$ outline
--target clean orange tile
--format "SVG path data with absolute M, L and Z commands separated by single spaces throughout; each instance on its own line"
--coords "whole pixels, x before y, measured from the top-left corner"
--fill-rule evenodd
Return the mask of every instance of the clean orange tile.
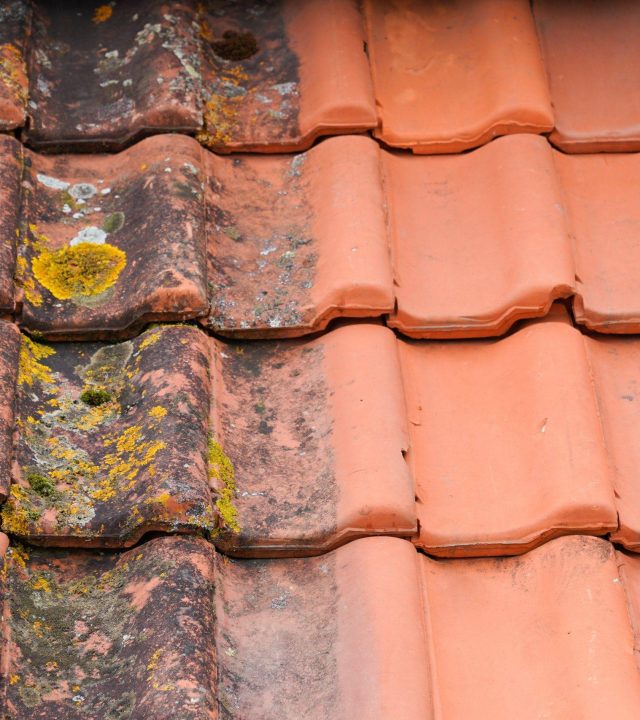
M 533 9 L 548 77 L 555 118 L 555 127 L 551 134 L 551 141 L 563 150 L 570 153 L 610 151 L 625 152 L 640 149 L 640 99 L 637 89 L 640 83 L 640 46 L 636 40 L 640 29 L 640 5 L 632 0 L 617 0 L 605 3 L 594 0 L 533 0 Z
M 400 350 L 411 440 L 407 458 L 415 480 L 420 531 L 419 545 L 434 554 L 456 556 L 511 554 L 522 552 L 552 536 L 576 532 L 602 535 L 618 526 L 612 478 L 582 337 L 562 313 L 553 313 L 547 321 L 532 323 L 501 341 L 400 343 Z
M 415 535 L 416 522 L 413 486 L 403 455 L 408 439 L 396 340 L 391 330 L 378 325 L 359 324 L 338 328 L 313 340 L 237 343 L 213 341 L 215 370 L 212 374 L 212 433 L 234 466 L 236 490 L 234 499 L 240 533 L 222 532 L 215 541 L 219 547 L 236 555 L 264 556 L 318 554 L 355 537 L 376 534 Z
M 216 643 L 218 651 L 218 695 L 222 716 L 234 720 L 276 720 L 284 718 L 314 720 L 427 720 L 432 718 L 428 677 L 428 658 L 425 651 L 417 553 L 408 542 L 394 538 L 364 538 L 318 558 L 259 561 L 226 560 L 218 556 L 216 570 Z
M 202 321 L 210 330 L 237 337 L 266 337 L 299 335 L 323 329 L 330 320 L 339 317 L 377 316 L 392 310 L 394 300 L 385 224 L 383 191 L 380 181 L 379 148 L 373 140 L 363 137 L 330 138 L 308 152 L 296 155 L 248 156 L 231 159 L 206 153 L 208 226 L 208 270 L 211 311 Z
M 640 676 L 634 660 L 634 637 L 627 610 L 627 601 L 613 546 L 600 538 L 568 537 L 554 540 L 520 558 L 445 560 L 421 559 L 435 711 L 433 717 L 460 720 L 475 718 L 538 720 L 542 718 L 578 718 L 592 720 L 608 717 L 635 720 L 640 712 Z
M 572 239 L 576 277 L 574 312 L 577 322 L 599 332 L 636 333 L 640 331 L 640 246 L 637 239 L 640 228 L 640 208 L 638 204 L 640 189 L 640 154 L 601 154 L 573 156 L 555 152 L 554 159 L 562 189 L 568 230 Z
M 471 337 L 503 334 L 516 319 L 545 315 L 554 299 L 572 295 L 574 284 L 573 260 L 565 224 L 560 191 L 549 144 L 543 138 L 532 135 L 507 136 L 469 154 L 443 157 L 416 157 L 385 152 L 383 156 L 397 307 L 388 323 L 406 334 L 419 337 Z
M 365 11 L 368 30 L 368 46 L 381 125 L 374 134 L 388 145 L 409 148 L 418 153 L 456 152 L 483 144 L 497 135 L 522 132 L 547 132 L 553 128 L 553 120 L 544 68 L 529 4 L 526 0 L 478 0 L 474 2 L 425 2 L 421 0 L 365 0 Z
M 593 375 L 599 410 L 604 431 L 604 437 L 612 468 L 619 522 L 619 528 L 612 533 L 612 539 L 634 550 L 640 550 L 640 445 L 637 434 L 640 415 L 640 338 L 612 338 L 592 337 L 585 340 L 586 348 Z

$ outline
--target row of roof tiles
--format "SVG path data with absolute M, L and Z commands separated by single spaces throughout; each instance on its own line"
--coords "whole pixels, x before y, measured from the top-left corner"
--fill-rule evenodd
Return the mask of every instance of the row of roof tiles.
M 640 340 L 635 337 L 586 337 L 571 325 L 563 308 L 555 308 L 548 319 L 530 323 L 504 339 L 447 342 L 398 340 L 388 327 L 364 323 L 345 325 L 314 339 L 248 343 L 217 340 L 191 326 L 159 326 L 130 341 L 115 344 L 85 343 L 41 344 L 23 336 L 9 323 L 2 324 L 2 494 L 8 498 L 2 512 L 4 531 L 37 544 L 120 547 L 131 545 L 148 531 L 195 532 L 211 535 L 217 546 L 235 555 L 266 556 L 317 554 L 358 536 L 384 534 L 412 537 L 419 547 L 439 556 L 515 555 L 558 535 L 577 533 L 606 535 L 635 551 L 640 545 L 639 445 L 634 429 L 639 420 Z
M 38 148 L 117 149 L 147 133 L 166 131 L 197 133 L 202 142 L 217 150 L 281 151 L 306 148 L 320 135 L 371 129 L 385 143 L 423 153 L 455 152 L 479 145 L 497 135 L 515 132 L 550 132 L 555 145 L 571 152 L 635 150 L 640 147 L 640 107 L 633 100 L 640 77 L 640 51 L 629 39 L 640 23 L 640 10 L 634 0 L 616 0 L 614 6 L 568 0 L 536 0 L 532 10 L 527 0 L 479 0 L 473 3 L 428 3 L 417 0 L 365 0 L 362 15 L 352 0 L 273 0 L 269 2 L 165 1 L 112 2 L 99 6 L 48 0 L 13 0 L 2 7 L 0 38 L 0 126 L 8 130 L 26 125 L 23 138 Z
M 222 157 L 204 150 L 194 139 L 174 134 L 152 137 L 117 155 L 38 155 L 8 136 L 0 139 L 0 165 L 5 183 L 0 196 L 0 303 L 5 312 L 16 312 L 21 325 L 48 338 L 98 339 L 126 335 L 150 320 L 199 319 L 208 329 L 235 337 L 297 336 L 322 329 L 333 318 L 388 315 L 390 325 L 411 337 L 470 337 L 503 334 L 515 320 L 543 315 L 556 297 L 572 297 L 576 321 L 598 331 L 624 333 L 640 331 L 640 297 L 635 269 L 640 262 L 636 231 L 639 224 L 640 154 L 562 155 L 539 136 L 522 134 L 501 138 L 478 150 L 459 156 L 412 157 L 384 151 L 370 138 L 351 136 L 330 139 L 298 155 Z
M 161 537 L 119 554 L 29 548 L 16 544 L 8 549 L 0 581 L 5 623 L 2 636 L 1 699 L 6 715 L 24 720 L 54 716 L 74 720 L 96 717 L 270 719 L 286 717 L 346 720 L 466 720 L 471 717 L 533 720 L 541 717 L 636 720 L 640 711 L 640 678 L 637 648 L 640 619 L 640 559 L 598 538 L 571 536 L 556 539 L 522 557 L 436 560 L 417 553 L 408 542 L 395 538 L 362 538 L 321 557 L 280 560 L 231 560 L 219 556 L 205 540 L 189 537 Z

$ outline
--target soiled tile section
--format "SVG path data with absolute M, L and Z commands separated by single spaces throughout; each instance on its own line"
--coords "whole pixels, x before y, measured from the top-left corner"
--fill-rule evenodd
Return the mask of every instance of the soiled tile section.
M 640 331 L 640 295 L 639 286 L 640 246 L 637 239 L 640 228 L 640 213 L 637 200 L 640 189 L 640 156 L 633 154 L 612 154 L 573 156 L 555 152 L 554 159 L 564 192 L 569 231 L 573 239 L 577 287 L 574 302 L 574 314 L 577 321 L 598 332 L 633 333 Z
M 20 336 L 15 326 L 7 322 L 0 321 L 0 500 L 5 500 L 9 492 L 13 446 L 13 440 L 15 417 L 15 400 L 20 348 Z
M 6 136 L 0 136 L 0 171 L 3 181 L 0 190 L 0 313 L 8 313 L 13 311 L 15 294 L 14 285 L 14 275 L 16 267 L 16 247 L 21 221 L 20 213 L 21 183 L 24 157 L 22 147 L 14 138 Z
M 284 341 L 235 344 L 215 341 L 215 371 L 212 375 L 212 427 L 215 440 L 224 450 L 235 469 L 236 495 L 234 499 L 240 532 L 222 534 L 215 542 L 231 554 L 257 556 L 317 554 L 357 536 L 378 534 L 414 535 L 416 528 L 413 488 L 402 453 L 408 443 L 395 338 L 387 328 L 364 324 L 341 327 L 312 341 Z
M 640 101 L 637 90 L 640 80 L 640 47 L 635 40 L 640 29 L 640 5 L 632 0 L 620 0 L 604 4 L 595 0 L 535 0 L 533 7 L 549 81 L 555 116 L 555 128 L 551 134 L 551 141 L 566 152 L 632 151 L 640 149 Z
M 331 138 L 306 153 L 292 156 L 223 158 L 207 154 L 207 195 L 208 219 L 210 316 L 203 321 L 213 331 L 238 337 L 266 337 L 299 335 L 325 327 L 329 320 L 342 315 L 352 317 L 380 315 L 393 309 L 392 284 L 384 219 L 384 202 L 380 178 L 378 145 L 366 137 Z
M 548 321 L 533 323 L 503 340 L 453 343 L 401 343 L 400 350 L 408 407 L 411 444 L 408 458 L 416 484 L 420 530 L 419 545 L 434 554 L 446 556 L 512 554 L 524 551 L 553 536 L 574 532 L 603 534 L 618 527 L 611 472 L 582 337 L 562 315 L 553 314 Z
M 42 344 L 22 336 L 17 397 L 17 448 L 10 497 L 2 511 L 4 531 L 40 544 L 113 547 L 132 545 L 147 531 L 202 532 L 213 529 L 215 518 L 207 483 L 206 452 L 208 401 L 208 339 L 194 327 L 164 326 L 147 331 L 134 340 L 115 344 Z
M 533 720 L 544 717 L 595 720 L 602 717 L 637 719 L 640 706 L 640 678 L 634 659 L 634 639 L 628 615 L 625 590 L 619 576 L 613 546 L 599 538 L 571 537 L 555 539 L 521 558 L 506 558 L 441 561 L 422 557 L 423 580 L 438 716 L 452 720 L 466 720 L 472 717 Z
M 544 69 L 529 4 L 526 0 L 482 0 L 475 2 L 430 3 L 419 0 L 366 0 L 365 7 L 368 29 L 368 49 L 371 60 L 375 92 L 381 124 L 375 134 L 387 144 L 423 153 L 456 152 L 483 144 L 497 135 L 522 132 L 547 132 L 553 128 L 553 118 Z
M 285 151 L 305 149 L 320 135 L 353 132 L 375 127 L 377 121 L 364 43 L 362 19 L 353 0 L 279 0 L 237 2 L 209 1 L 200 17 L 200 33 L 203 39 L 204 128 L 197 138 L 207 146 L 219 152 L 243 150 L 261 151 Z
M 0 584 L 3 606 L 2 667 L 3 715 L 21 720 L 41 718 L 64 718 L 68 720 L 147 718 L 216 719 L 213 585 L 214 579 L 214 550 L 204 540 L 193 538 L 157 538 L 125 553 L 107 554 L 76 551 L 35 549 L 13 545 L 8 551 Z
M 51 150 L 89 149 L 93 152 L 100 149 L 116 150 L 145 134 L 167 131 L 195 132 L 201 125 L 200 94 L 200 53 L 194 5 L 190 2 L 164 3 L 157 0 L 93 4 L 77 1 L 60 3 L 53 0 L 37 0 L 29 55 L 30 97 L 29 109 L 30 123 L 25 135 L 30 145 Z
M 545 315 L 554 299 L 571 295 L 574 287 L 573 261 L 551 149 L 543 138 L 531 135 L 517 135 L 502 138 L 472 153 L 458 156 L 416 158 L 384 152 L 383 160 L 389 209 L 389 232 L 394 261 L 394 276 L 397 307 L 388 322 L 410 336 L 452 338 L 496 335 L 505 332 L 516 319 Z
M 638 440 L 637 429 L 640 418 L 640 342 L 635 338 L 594 338 L 586 338 L 586 347 L 593 374 L 599 407 L 605 434 L 606 445 L 611 459 L 619 520 L 619 527 L 612 535 L 612 539 L 634 550 L 640 550 L 640 492 L 638 468 L 640 464 L 640 444 Z
M 89 156 L 77 155 L 47 156 L 28 153 L 24 186 L 23 223 L 17 278 L 23 289 L 22 321 L 25 326 L 49 338 L 100 338 L 134 333 L 137 326 L 152 320 L 179 320 L 203 314 L 207 311 L 205 264 L 205 218 L 200 148 L 194 140 L 178 135 L 153 137 L 116 156 Z
M 12 130 L 23 125 L 26 118 L 26 111 L 29 89 L 24 55 L 26 42 L 31 20 L 31 4 L 26 0 L 7 0 L 0 8 L 0 131 Z
M 409 542 L 394 538 L 370 538 L 358 540 L 319 558 L 258 561 L 216 559 L 216 643 L 218 650 L 220 720 L 276 720 L 288 718 L 351 720 L 425 720 L 430 714 L 423 635 L 419 630 L 422 620 L 418 579 L 418 559 Z

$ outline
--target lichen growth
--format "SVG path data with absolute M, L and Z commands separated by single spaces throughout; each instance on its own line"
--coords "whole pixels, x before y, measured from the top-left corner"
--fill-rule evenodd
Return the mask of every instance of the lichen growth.
M 26 65 L 22 53 L 18 48 L 11 44 L 7 43 L 0 46 L 0 83 L 11 91 L 19 105 L 26 106 L 28 96 L 27 92 Z
M 66 300 L 76 297 L 99 295 L 115 284 L 126 263 L 126 252 L 108 243 L 98 244 L 83 242 L 73 246 L 64 247 L 55 251 L 44 249 L 32 262 L 33 273 L 38 282 L 59 300 Z
M 208 464 L 208 475 L 210 480 L 216 483 L 219 495 L 216 501 L 216 507 L 222 520 L 227 528 L 236 533 L 240 533 L 241 529 L 238 520 L 238 512 L 233 501 L 236 491 L 235 471 L 231 461 L 217 441 L 210 437 L 208 441 L 208 450 L 207 454 Z
M 55 354 L 55 350 L 49 346 L 38 343 L 32 340 L 27 336 L 23 335 L 21 339 L 21 344 L 19 357 L 18 378 L 18 386 L 26 385 L 30 387 L 36 382 L 44 384 L 52 383 L 53 377 L 51 370 L 44 364 L 40 361 Z
M 110 19 L 112 15 L 113 11 L 112 7 L 109 5 L 101 5 L 95 9 L 94 14 L 92 20 L 95 24 L 99 24 L 104 22 Z
M 220 76 L 217 80 L 216 86 L 220 91 L 214 91 L 208 98 L 203 112 L 204 128 L 196 134 L 196 139 L 206 147 L 224 146 L 230 143 L 238 126 L 240 107 L 245 98 L 245 90 L 243 86 L 249 79 L 249 75 L 240 67 L 220 68 Z
M 38 494 L 44 497 L 48 497 L 54 494 L 55 490 L 55 483 L 48 477 L 36 472 L 31 471 L 27 473 L 27 480 L 32 489 Z
M 100 388 L 87 388 L 80 394 L 80 400 L 87 405 L 94 407 L 98 407 L 107 403 L 112 399 L 111 393 L 104 389 Z

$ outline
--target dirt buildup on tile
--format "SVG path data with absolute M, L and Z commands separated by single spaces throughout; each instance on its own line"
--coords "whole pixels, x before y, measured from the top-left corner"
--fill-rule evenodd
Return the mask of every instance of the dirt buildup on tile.
M 212 46 L 216 55 L 223 59 L 233 61 L 239 61 L 247 59 L 257 53 L 258 49 L 257 41 L 252 33 L 248 32 L 239 32 L 228 30 L 223 33 L 222 40 L 215 41 Z

